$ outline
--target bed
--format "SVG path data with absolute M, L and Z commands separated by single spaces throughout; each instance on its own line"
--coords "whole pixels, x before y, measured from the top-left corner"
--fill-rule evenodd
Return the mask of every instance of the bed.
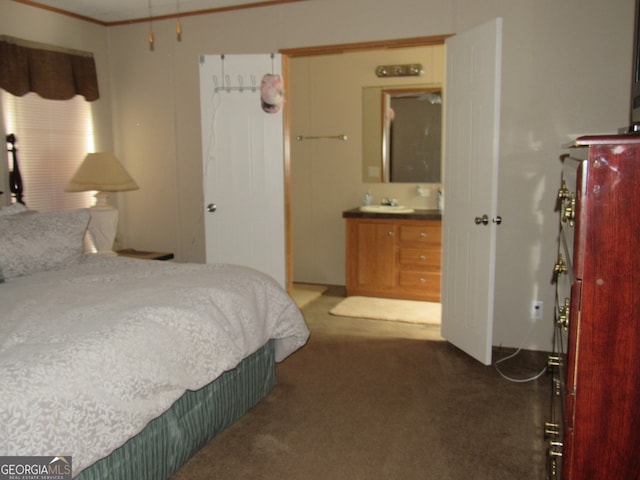
M 182 264 L 83 253 L 83 238 L 90 215 L 86 209 L 34 214 L 18 207 L 0 208 L 0 425 L 0 456 L 71 456 L 73 477 L 82 480 L 105 479 L 167 479 L 197 451 L 269 393 L 276 383 L 274 366 L 306 343 L 309 332 L 299 309 L 277 282 L 258 271 L 235 265 Z

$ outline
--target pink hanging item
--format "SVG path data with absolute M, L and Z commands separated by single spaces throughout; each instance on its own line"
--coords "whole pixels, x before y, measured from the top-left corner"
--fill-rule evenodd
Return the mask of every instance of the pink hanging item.
M 276 113 L 280 111 L 284 99 L 283 82 L 281 76 L 276 74 L 265 74 L 262 79 L 261 86 L 261 105 L 264 112 L 269 113 Z

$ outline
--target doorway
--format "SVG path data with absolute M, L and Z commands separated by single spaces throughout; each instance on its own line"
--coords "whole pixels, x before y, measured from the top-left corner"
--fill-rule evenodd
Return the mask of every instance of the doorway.
M 374 75 L 375 66 L 381 62 L 413 63 L 418 55 L 424 65 L 425 74 L 415 79 L 391 79 L 391 85 L 433 84 L 441 87 L 445 78 L 437 70 L 444 70 L 444 36 L 284 50 L 287 79 L 302 78 L 302 82 L 289 81 L 286 123 L 288 146 L 286 150 L 287 248 L 287 271 L 289 282 L 318 283 L 332 285 L 345 283 L 345 226 L 340 212 L 360 205 L 365 194 L 370 190 L 378 204 L 383 196 L 394 198 L 409 197 L 409 201 L 415 200 L 415 185 L 405 183 L 367 184 L 362 181 L 362 89 L 366 86 L 387 84 L 390 79 L 379 79 Z M 308 85 L 327 85 L 318 95 L 308 95 L 307 91 L 296 90 L 296 85 L 301 83 Z M 433 186 L 432 195 L 425 205 L 416 208 L 437 208 L 437 187 Z M 341 68 L 353 68 L 354 63 L 358 64 L 358 74 L 340 75 Z M 316 140 L 296 140 L 303 136 L 322 137 Z M 440 47 L 433 52 L 423 53 L 429 47 Z
M 445 239 L 461 229 L 451 227 L 461 224 L 467 233 L 459 236 L 463 242 L 444 242 L 442 279 L 443 287 L 443 327 L 449 323 L 448 334 L 443 330 L 443 335 L 452 343 L 487 365 L 491 363 L 496 226 L 502 222 L 497 213 L 497 184 L 499 149 L 499 130 L 502 27 L 502 18 L 496 18 L 457 35 L 447 44 L 452 50 L 452 59 L 448 53 L 443 57 L 447 64 L 447 90 L 445 96 L 450 96 L 446 113 L 449 132 L 446 136 L 447 161 L 446 192 L 464 193 L 470 182 L 464 180 L 478 170 L 486 170 L 481 187 L 472 190 L 477 194 L 465 194 L 471 200 L 459 202 L 455 213 L 448 212 L 444 220 Z M 288 200 L 291 190 L 291 149 L 286 149 L 286 175 Z M 468 229 L 470 218 L 472 224 L 489 226 L 490 215 L 495 223 L 483 232 Z M 454 140 L 450 132 L 465 131 L 462 141 Z M 485 209 L 484 215 L 473 217 L 472 209 Z M 469 277 L 474 283 L 473 289 L 459 289 L 461 284 L 469 285 Z M 287 216 L 287 232 L 291 233 L 292 215 Z M 348 138 L 343 135 L 315 138 Z M 293 266 L 290 262 L 287 270 L 293 274 Z M 466 170 L 466 176 L 455 173 L 461 170 Z M 462 302 L 467 309 L 455 308 Z M 286 259 L 293 261 L 290 249 Z M 471 121 L 468 128 L 457 128 Z M 353 197 L 353 204 L 359 205 L 357 197 Z M 480 246 L 469 250 L 470 244 Z M 359 95 L 358 91 L 351 91 L 352 95 Z M 466 255 L 460 256 L 465 251 L 472 253 Z M 307 95 L 310 100 L 316 95 Z M 290 241 L 287 248 L 294 246 Z M 288 52 L 292 57 L 296 52 Z M 330 189 L 322 193 L 330 194 Z

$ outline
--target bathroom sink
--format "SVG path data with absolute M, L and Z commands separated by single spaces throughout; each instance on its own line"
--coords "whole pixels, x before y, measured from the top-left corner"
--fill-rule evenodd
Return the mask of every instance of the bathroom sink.
M 400 214 L 413 213 L 415 209 L 400 205 L 367 205 L 365 206 L 359 206 L 360 211 L 374 213 L 393 213 Z

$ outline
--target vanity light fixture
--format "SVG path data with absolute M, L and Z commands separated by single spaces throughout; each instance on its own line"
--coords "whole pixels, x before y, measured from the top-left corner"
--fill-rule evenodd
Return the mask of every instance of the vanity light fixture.
M 421 64 L 406 64 L 404 65 L 382 65 L 376 67 L 375 72 L 378 77 L 392 77 L 415 76 L 421 76 L 423 72 L 423 68 Z

